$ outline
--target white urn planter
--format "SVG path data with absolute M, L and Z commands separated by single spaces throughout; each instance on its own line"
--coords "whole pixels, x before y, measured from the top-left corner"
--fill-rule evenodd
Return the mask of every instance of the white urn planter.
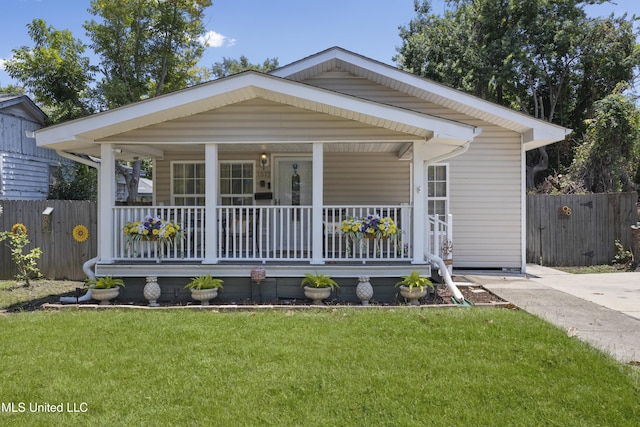
M 143 294 L 145 298 L 149 301 L 149 306 L 154 307 L 160 306 L 157 301 L 161 295 L 161 289 L 157 281 L 157 277 L 153 276 L 148 276 L 150 277 L 146 277 L 146 284 L 143 290 Z
M 423 298 L 427 295 L 428 289 L 427 287 L 419 288 L 421 287 L 416 287 L 410 288 L 407 286 L 402 285 L 400 288 L 400 292 L 401 296 L 408 300 L 410 305 L 419 305 L 419 299 Z
M 112 288 L 103 289 L 95 288 L 92 289 L 92 298 L 98 301 L 100 305 L 109 305 L 109 301 L 115 298 L 119 295 L 120 289 L 119 287 L 114 287 Z
M 307 286 L 304 286 L 304 293 L 306 297 L 312 300 L 312 305 L 321 305 L 323 304 L 322 300 L 328 298 L 331 293 L 331 287 L 324 287 L 320 288 Z
M 363 305 L 369 305 L 369 301 L 373 296 L 373 287 L 369 281 L 369 277 L 363 276 L 358 278 L 358 283 L 356 287 L 356 295 L 360 300 Z
M 191 295 L 194 300 L 201 301 L 201 306 L 209 306 L 209 301 L 216 298 L 218 294 L 218 290 L 216 287 L 211 289 L 191 289 Z

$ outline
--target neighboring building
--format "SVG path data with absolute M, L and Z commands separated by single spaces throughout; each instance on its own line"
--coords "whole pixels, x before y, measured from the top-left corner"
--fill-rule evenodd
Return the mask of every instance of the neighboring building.
M 23 200 L 42 200 L 47 198 L 55 169 L 62 163 L 70 162 L 58 155 L 54 150 L 38 147 L 33 137 L 29 137 L 28 134 L 43 127 L 47 116 L 27 95 L 10 95 L 0 94 L 0 199 Z
M 414 269 L 429 275 L 435 258 L 451 258 L 456 267 L 525 270 L 525 152 L 563 139 L 570 131 L 339 48 L 332 48 L 265 74 L 249 71 L 38 131 L 36 137 L 39 146 L 102 157 L 103 163 L 149 156 L 154 159 L 154 190 L 152 207 L 115 207 L 114 168 L 101 169 L 98 275 L 133 277 L 190 277 L 201 272 L 221 277 L 249 278 L 252 266 L 265 264 L 268 277 L 285 282 L 314 270 L 340 278 L 395 277 Z M 181 224 L 186 237 L 164 250 L 146 243 L 130 244 L 122 232 L 125 222 L 142 219 L 148 214 Z M 370 214 L 392 217 L 403 231 L 398 239 L 366 240 L 351 246 L 340 228 L 343 220 Z

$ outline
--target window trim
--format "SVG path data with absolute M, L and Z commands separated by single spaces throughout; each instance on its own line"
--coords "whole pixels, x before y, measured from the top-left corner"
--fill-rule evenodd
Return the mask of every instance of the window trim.
M 256 181 L 256 167 L 257 163 L 256 160 L 218 160 L 218 171 L 219 171 L 217 179 L 218 181 L 218 205 L 222 205 L 222 197 L 235 197 L 233 196 L 249 197 L 249 195 L 247 194 L 234 195 L 233 193 L 222 193 L 222 187 L 221 182 L 222 178 L 221 173 L 223 163 L 224 164 L 252 164 L 252 174 L 251 205 L 255 205 Z
M 427 174 L 426 178 L 427 184 L 427 215 L 434 215 L 434 213 L 430 212 L 430 201 L 445 201 L 445 215 L 448 215 L 450 212 L 450 163 L 435 163 L 427 166 Z M 429 169 L 433 167 L 445 167 L 445 192 L 446 196 L 442 197 L 442 196 L 433 197 L 429 196 L 429 190 L 428 186 L 430 181 L 429 178 Z M 443 182 L 439 180 L 435 182 Z
M 199 194 L 194 193 L 186 194 L 182 194 L 176 195 L 174 185 L 174 165 L 179 164 L 190 164 L 188 165 L 197 164 L 205 164 L 205 160 L 171 160 L 170 163 L 170 197 L 172 206 L 176 206 L 176 197 L 202 197 L 204 200 L 206 197 L 205 193 Z M 206 177 L 205 179 L 205 187 L 206 185 Z

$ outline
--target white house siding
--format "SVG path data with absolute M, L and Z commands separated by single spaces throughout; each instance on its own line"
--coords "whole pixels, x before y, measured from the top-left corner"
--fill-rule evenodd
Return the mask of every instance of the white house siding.
M 324 203 L 329 205 L 372 204 L 397 204 L 410 202 L 410 162 L 399 160 L 396 153 L 332 153 L 325 153 L 324 160 Z
M 112 142 L 125 141 L 202 143 L 209 142 L 236 142 L 243 145 L 251 141 L 280 143 L 287 142 L 341 141 L 353 139 L 384 141 L 411 140 L 412 136 L 359 122 L 295 107 L 262 99 L 253 99 L 191 116 L 165 122 L 106 138 L 100 141 Z
M 522 265 L 521 203 L 522 197 L 520 165 L 521 163 L 520 136 L 515 133 L 487 127 L 481 136 L 472 143 L 468 152 L 449 161 L 450 167 L 451 192 L 450 201 L 454 224 L 454 266 L 461 268 L 509 268 L 520 269 Z
M 0 198 L 19 200 L 41 200 L 47 198 L 49 187 L 49 166 L 69 161 L 57 155 L 55 151 L 35 146 L 35 140 L 26 136 L 26 132 L 39 129 L 41 124 L 31 121 L 17 105 L 0 111 Z
M 328 205 L 379 204 L 397 204 L 410 202 L 409 190 L 410 168 L 410 162 L 399 160 L 396 153 L 347 153 L 325 152 L 324 167 L 324 203 Z M 204 154 L 167 152 L 163 160 L 156 161 L 154 174 L 156 178 L 155 190 L 158 203 L 170 204 L 170 167 L 171 161 L 200 161 L 204 160 Z M 260 152 L 230 152 L 220 151 L 219 160 L 255 160 L 259 171 L 258 159 Z
M 521 143 L 519 134 L 481 121 L 439 105 L 434 104 L 340 70 L 334 70 L 303 81 L 306 83 L 368 99 L 405 108 L 480 127 L 483 131 L 473 142 L 466 153 L 450 160 L 450 207 L 453 217 L 454 265 L 459 268 L 511 268 L 520 269 L 522 265 L 521 203 L 522 199 L 521 178 Z

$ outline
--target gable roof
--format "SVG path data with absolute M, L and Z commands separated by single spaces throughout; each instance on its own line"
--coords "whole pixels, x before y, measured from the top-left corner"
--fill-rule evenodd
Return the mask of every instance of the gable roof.
M 308 84 L 305 80 L 338 67 L 352 74 L 475 119 L 520 133 L 525 149 L 529 150 L 564 139 L 571 130 L 548 123 L 370 59 L 338 47 L 334 47 L 277 69 L 268 74 L 249 71 L 201 84 L 185 89 L 40 130 L 36 132 L 36 141 L 39 146 L 79 153 L 97 155 L 101 142 L 113 142 L 135 130 L 217 109 L 257 98 L 397 132 L 412 140 L 425 140 L 430 141 L 434 155 L 457 152 L 466 147 L 481 131 L 479 127 L 380 102 Z M 153 157 L 161 157 L 165 148 L 148 141 L 123 141 L 124 144 L 136 145 L 138 151 L 132 151 L 129 155 L 147 154 Z M 185 139 L 173 143 L 178 144 L 199 143 Z M 148 145 L 148 150 L 139 151 L 143 145 Z
M 338 67 L 354 75 L 368 79 L 382 85 L 484 121 L 522 134 L 526 151 L 563 140 L 572 130 L 539 119 L 435 82 L 338 47 L 333 47 L 272 71 L 272 75 L 297 81 L 305 80 Z
M 43 125 L 47 118 L 47 115 L 26 95 L 22 95 L 0 94 L 0 110 L 7 110 L 12 107 L 16 107 L 21 109 L 33 119 Z
M 472 140 L 480 131 L 473 126 L 394 106 L 384 104 L 282 78 L 253 71 L 248 71 L 182 90 L 54 126 L 38 131 L 36 137 L 38 145 L 60 150 L 86 152 L 96 147 L 96 141 L 129 131 L 219 108 L 251 99 L 260 98 L 304 109 L 351 120 L 415 136 L 416 140 L 427 139 L 453 145 L 464 144 Z

